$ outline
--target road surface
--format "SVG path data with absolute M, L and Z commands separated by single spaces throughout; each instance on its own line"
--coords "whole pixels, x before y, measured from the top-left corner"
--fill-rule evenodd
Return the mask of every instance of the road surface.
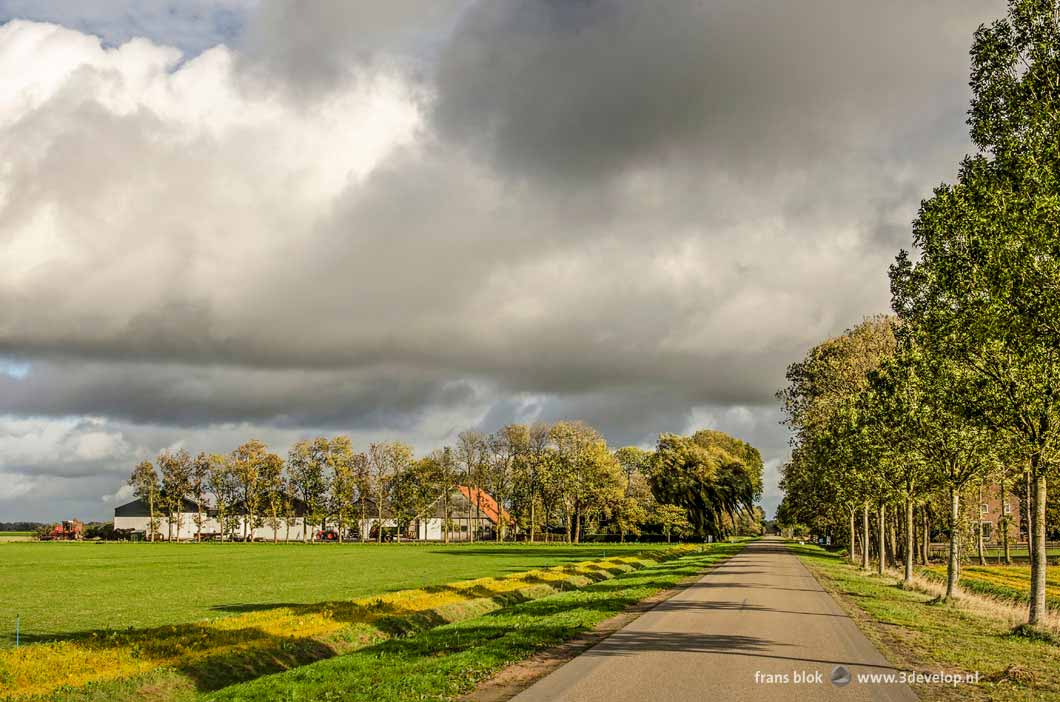
M 910 687 L 899 683 L 858 681 L 858 673 L 900 674 L 880 654 L 833 599 L 779 539 L 766 539 L 751 543 L 741 552 L 684 590 L 650 610 L 591 649 L 557 669 L 515 697 L 512 702 L 661 702 L 823 700 L 869 700 L 904 702 L 917 700 Z M 835 667 L 845 666 L 852 680 L 844 686 L 831 682 Z

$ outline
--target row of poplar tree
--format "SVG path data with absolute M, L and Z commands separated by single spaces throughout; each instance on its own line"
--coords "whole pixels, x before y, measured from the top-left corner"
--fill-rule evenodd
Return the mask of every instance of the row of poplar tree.
M 397 539 L 414 520 L 433 513 L 437 500 L 445 500 L 457 484 L 485 491 L 513 517 L 510 524 L 501 519 L 494 538 L 524 538 L 530 542 L 558 531 L 566 542 L 578 543 L 587 532 L 616 534 L 622 540 L 650 527 L 669 538 L 720 536 L 759 529 L 761 513 L 753 504 L 761 492 L 762 459 L 753 447 L 720 432 L 703 430 L 690 437 L 663 433 L 654 452 L 631 446 L 611 451 L 597 430 L 581 422 L 510 424 L 492 434 L 461 432 L 456 443 L 417 458 L 410 446 L 399 442 L 371 443 L 365 451 L 356 451 L 348 436 L 299 441 L 284 459 L 258 440 L 249 441 L 228 454 L 162 451 L 155 464 L 145 460 L 136 466 L 129 481 L 136 496 L 149 505 L 152 536 L 163 515 L 178 534 L 187 499 L 197 504 L 198 512 L 191 515 L 200 535 L 207 516 L 206 505 L 211 503 L 223 535 L 240 522 L 244 540 L 255 526 L 271 526 L 275 540 L 284 524 L 289 528 L 304 516 L 304 524 L 335 528 L 341 539 L 349 525 L 358 524 L 358 539 L 368 539 L 366 524 L 375 523 L 375 539 L 383 540 L 383 523 L 394 520 Z M 452 516 L 447 505 L 443 539 L 449 542 Z
M 901 251 L 889 271 L 894 318 L 873 318 L 839 338 L 824 342 L 788 370 L 789 386 L 779 394 L 795 437 L 792 458 L 784 470 L 785 497 L 778 516 L 786 521 L 838 527 L 852 546 L 860 539 L 864 567 L 868 567 L 869 546 L 875 541 L 881 572 L 887 559 L 885 510 L 893 504 L 903 511 L 905 580 L 912 580 L 917 507 L 943 500 L 950 543 L 946 597 L 953 596 L 959 577 L 962 500 L 983 479 L 1019 486 L 1026 494 L 1031 576 L 1028 624 L 1038 624 L 1046 612 L 1046 524 L 1047 482 L 1060 468 L 1060 4 L 1054 0 L 1011 0 L 1006 17 L 977 30 L 971 51 L 972 99 L 968 122 L 976 151 L 961 162 L 956 183 L 939 185 L 923 203 L 913 226 L 914 255 Z M 870 532 L 870 512 L 877 526 Z

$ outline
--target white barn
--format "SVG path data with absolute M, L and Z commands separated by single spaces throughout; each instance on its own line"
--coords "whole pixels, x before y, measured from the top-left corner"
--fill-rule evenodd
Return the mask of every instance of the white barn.
M 202 538 L 213 538 L 221 534 L 222 528 L 215 510 L 204 505 L 201 514 L 201 528 L 197 521 L 200 517 L 199 506 L 194 501 L 185 499 L 180 513 L 173 516 L 172 524 L 164 508 L 156 505 L 157 540 L 195 540 L 201 532 Z M 258 525 L 251 530 L 247 524 L 248 536 L 256 540 L 299 541 L 311 539 L 315 529 L 312 525 L 306 525 L 303 515 L 304 511 L 299 501 L 296 511 L 298 515 L 289 523 L 281 518 L 275 531 L 264 515 L 258 515 Z M 139 499 L 116 507 L 114 511 L 113 529 L 145 534 L 145 538 L 150 538 L 150 511 L 146 500 Z M 246 519 L 235 506 L 226 518 L 227 526 L 226 539 L 243 537 Z

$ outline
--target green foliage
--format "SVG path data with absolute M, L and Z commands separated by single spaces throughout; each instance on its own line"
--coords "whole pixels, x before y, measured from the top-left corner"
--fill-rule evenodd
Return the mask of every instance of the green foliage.
M 703 539 L 708 536 L 719 538 L 732 532 L 739 513 L 752 508 L 761 491 L 762 462 L 757 450 L 743 442 L 716 431 L 699 431 L 692 438 L 666 433 L 660 436 L 657 448 L 651 459 L 648 477 L 656 500 L 664 505 L 678 505 L 684 509 L 696 538 Z

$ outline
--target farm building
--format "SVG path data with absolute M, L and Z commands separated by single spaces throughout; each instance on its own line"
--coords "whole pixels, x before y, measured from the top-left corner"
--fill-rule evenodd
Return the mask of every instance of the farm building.
M 1008 522 L 1010 539 L 1014 543 L 1020 538 L 1021 527 L 1019 498 L 1013 494 L 1010 486 L 1005 496 L 1005 501 L 1001 500 L 1001 486 L 997 483 L 989 483 L 983 489 L 983 502 L 979 505 L 984 541 L 988 543 L 1001 543 L 1002 516 Z
M 452 487 L 447 500 L 441 495 L 423 515 L 402 526 L 402 537 L 424 540 L 445 540 L 446 511 L 450 525 L 449 538 L 453 541 L 483 540 L 495 538 L 498 528 L 512 524 L 511 516 L 485 491 L 460 485 Z M 304 502 L 296 501 L 293 518 L 287 520 L 280 518 L 274 525 L 262 508 L 256 513 L 255 526 L 249 523 L 241 504 L 229 506 L 225 518 L 225 538 L 277 541 L 304 541 L 312 539 L 323 525 L 306 523 Z M 195 540 L 200 534 L 202 538 L 218 537 L 222 530 L 217 510 L 204 505 L 202 512 L 194 501 L 185 499 L 181 511 L 170 520 L 163 507 L 156 506 L 156 539 L 161 540 Z M 375 539 L 381 522 L 385 536 L 392 536 L 397 527 L 392 506 L 384 502 L 381 520 L 374 499 L 367 497 L 351 505 L 345 538 L 356 539 L 363 532 L 367 538 Z M 150 511 L 145 500 L 138 499 L 114 508 L 114 529 L 150 535 Z M 327 528 L 336 527 L 333 520 L 328 520 Z
M 222 533 L 216 510 L 204 505 L 200 518 L 199 506 L 193 501 L 185 498 L 180 514 L 174 514 L 171 521 L 163 507 L 156 506 L 157 540 L 195 540 L 200 533 L 203 538 L 212 538 Z M 258 514 L 258 526 L 251 530 L 248 524 L 246 530 L 257 540 L 304 540 L 312 537 L 313 529 L 304 525 L 304 503 L 296 500 L 294 517 L 289 523 L 281 518 L 275 531 L 264 514 Z M 147 502 L 141 498 L 116 507 L 114 511 L 114 529 L 148 535 L 150 531 L 150 511 Z M 240 506 L 236 505 L 230 508 L 227 517 L 226 539 L 233 536 L 243 538 L 246 519 Z M 201 517 L 201 528 L 198 522 Z
M 199 517 L 199 506 L 193 500 L 184 499 L 181 513 L 173 515 L 172 523 L 161 507 L 155 507 L 157 538 L 165 540 L 174 539 L 178 540 L 194 539 L 199 528 L 196 521 Z M 116 507 L 114 511 L 114 530 L 149 533 L 151 529 L 150 522 L 150 509 L 146 500 L 138 499 Z M 202 533 L 219 532 L 219 528 L 212 512 L 204 505 L 202 513 L 203 522 L 201 528 Z
M 495 537 L 498 527 L 512 524 L 512 518 L 496 501 L 493 497 L 481 489 L 458 485 L 449 492 L 448 506 L 451 540 L 460 541 L 490 539 Z M 446 518 L 446 501 L 442 495 L 436 500 L 427 515 L 417 520 L 417 538 L 424 540 L 444 540 L 444 526 Z

